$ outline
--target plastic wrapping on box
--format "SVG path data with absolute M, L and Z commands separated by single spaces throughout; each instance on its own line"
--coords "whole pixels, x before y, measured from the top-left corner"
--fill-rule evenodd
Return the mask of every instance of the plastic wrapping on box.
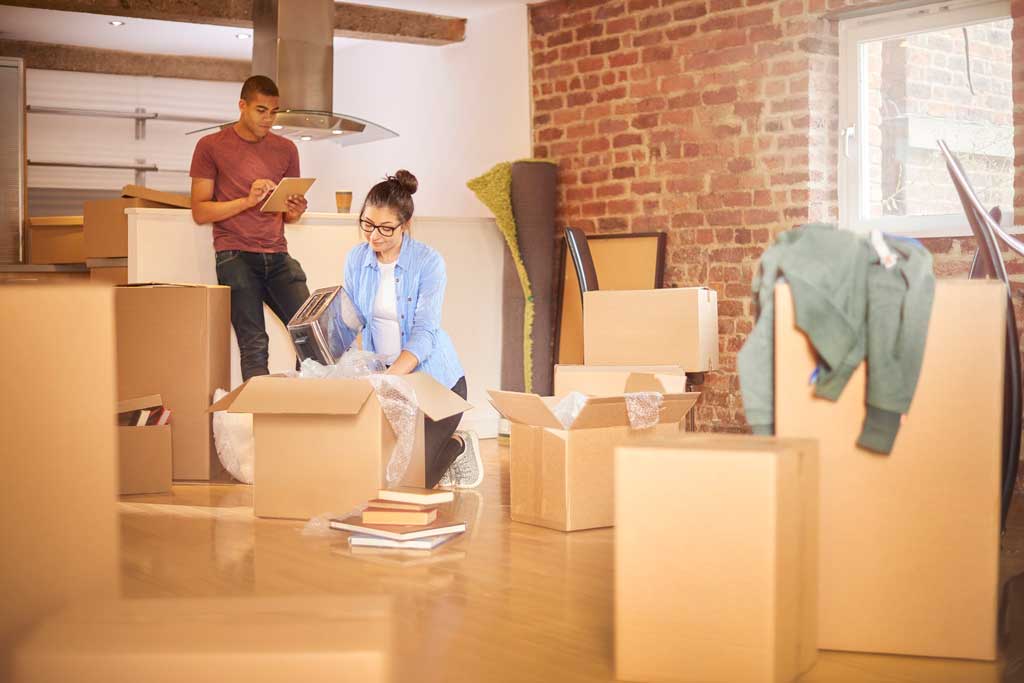
M 245 484 L 253 484 L 253 479 L 255 451 L 253 433 L 253 419 L 251 414 L 243 413 L 229 413 L 225 411 L 213 412 L 212 420 L 215 446 L 220 462 L 233 478 Z M 228 393 L 219 387 L 214 393 L 214 402 L 218 401 Z
M 357 349 L 350 349 L 333 365 L 324 365 L 311 358 L 306 358 L 301 363 L 300 370 L 297 374 L 293 371 L 286 374 L 302 378 L 327 379 L 343 378 L 348 379 L 361 379 L 383 373 L 386 369 L 383 356 Z
M 625 394 L 627 413 L 631 428 L 635 430 L 649 429 L 657 425 L 660 419 L 660 413 L 663 400 L 663 394 L 656 392 L 636 392 Z
M 562 425 L 564 429 L 569 429 L 573 424 L 587 402 L 587 396 L 580 392 L 571 392 L 564 397 L 559 402 L 554 408 L 552 412 Z

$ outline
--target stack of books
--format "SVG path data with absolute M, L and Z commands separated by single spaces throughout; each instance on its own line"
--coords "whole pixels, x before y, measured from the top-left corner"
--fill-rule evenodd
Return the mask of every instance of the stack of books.
M 119 402 L 117 422 L 118 426 L 129 427 L 160 426 L 169 424 L 171 411 L 162 405 L 162 399 L 160 395 L 152 395 Z
M 342 519 L 331 519 L 330 528 L 351 532 L 348 543 L 353 547 L 369 547 L 414 550 L 431 550 L 466 531 L 465 522 L 452 519 L 438 509 L 439 505 L 453 501 L 455 497 L 451 491 L 408 487 L 393 488 L 378 491 L 378 497 L 369 501 L 362 513 Z

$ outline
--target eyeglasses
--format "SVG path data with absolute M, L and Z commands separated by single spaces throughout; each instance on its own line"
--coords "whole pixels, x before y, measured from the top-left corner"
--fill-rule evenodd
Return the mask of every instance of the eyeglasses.
M 359 222 L 361 230 L 368 234 L 372 234 L 375 229 L 384 237 L 389 237 L 393 235 L 395 231 L 403 226 L 404 222 L 395 226 L 387 225 L 379 225 L 362 217 Z

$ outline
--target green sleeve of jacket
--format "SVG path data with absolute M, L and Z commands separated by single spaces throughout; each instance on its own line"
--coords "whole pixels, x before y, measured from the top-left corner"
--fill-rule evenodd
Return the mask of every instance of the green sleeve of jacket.
M 857 444 L 862 447 L 883 454 L 890 454 L 899 429 L 901 416 L 908 412 L 919 378 L 934 295 L 934 279 L 931 254 L 918 243 L 887 237 L 885 242 L 900 256 L 897 264 L 888 270 L 874 260 L 868 275 L 867 360 L 868 379 L 866 417 Z
M 771 247 L 764 254 L 753 281 L 753 294 L 758 307 L 758 317 L 754 327 L 737 356 L 737 367 L 739 372 L 741 391 L 746 418 L 754 433 L 760 435 L 774 435 L 774 290 L 778 274 L 777 267 L 780 247 Z

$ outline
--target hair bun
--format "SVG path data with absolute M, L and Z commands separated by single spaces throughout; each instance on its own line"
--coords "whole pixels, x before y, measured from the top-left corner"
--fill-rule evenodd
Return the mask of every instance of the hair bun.
M 418 182 L 415 176 L 407 170 L 402 169 L 397 171 L 393 177 L 394 181 L 402 187 L 402 189 L 410 195 L 415 194 L 418 188 Z

